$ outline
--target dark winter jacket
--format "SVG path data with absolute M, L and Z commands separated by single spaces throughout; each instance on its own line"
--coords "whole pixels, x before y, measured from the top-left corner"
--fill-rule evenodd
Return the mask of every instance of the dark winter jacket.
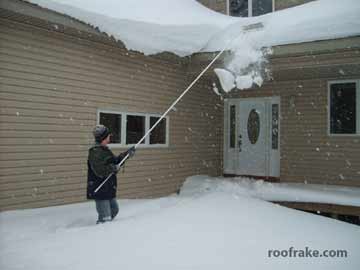
M 88 172 L 87 195 L 88 199 L 104 200 L 108 200 L 116 197 L 117 182 L 117 178 L 116 173 L 117 172 L 116 165 L 126 156 L 127 152 L 122 153 L 118 156 L 115 156 L 107 146 L 103 146 L 99 144 L 97 144 L 89 149 L 88 160 Z M 101 184 L 110 174 L 112 174 L 105 184 L 95 193 L 95 191 Z

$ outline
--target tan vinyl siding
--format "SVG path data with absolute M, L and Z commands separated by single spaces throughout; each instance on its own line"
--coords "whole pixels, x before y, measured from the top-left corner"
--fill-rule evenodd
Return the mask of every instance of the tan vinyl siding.
M 353 48 L 339 49 L 335 51 L 313 51 L 311 55 L 300 53 L 283 55 L 279 54 L 272 56 L 270 63 L 273 80 L 264 84 L 261 88 L 242 91 L 234 91 L 228 96 L 236 98 L 275 96 L 280 96 L 281 102 L 281 116 L 280 129 L 281 169 L 280 180 L 284 182 L 294 182 L 360 186 L 360 135 L 346 136 L 328 136 L 328 82 L 333 80 L 360 79 L 360 51 L 359 46 Z M 290 51 L 292 44 L 283 49 Z M 348 39 L 355 41 L 359 38 L 355 37 Z M 310 46 L 313 44 L 304 44 L 303 47 Z
M 88 33 L 99 34 L 99 31 L 89 24 L 87 24 L 73 17 L 50 10 L 37 5 L 26 2 L 22 0 L 1 0 L 0 4 L 0 8 L 8 10 L 14 12 L 20 12 L 25 15 L 37 18 L 54 23 L 54 26 L 58 28 L 61 27 L 69 27 L 74 28 L 78 30 L 85 31 Z
M 24 24 L 5 19 L 0 19 L 0 107 L 0 210 L 20 208 L 38 207 L 84 201 L 86 190 L 86 169 L 87 150 L 93 141 L 91 131 L 96 123 L 97 109 L 161 114 L 189 84 L 191 79 L 187 74 L 187 65 L 186 60 L 171 56 L 148 57 L 139 53 L 127 51 L 120 46 L 101 43 L 71 36 Z M 200 174 L 220 175 L 221 171 L 221 138 L 222 106 L 215 106 L 219 99 L 210 89 L 207 81 L 203 80 L 196 85 L 176 107 L 176 111 L 170 112 L 170 144 L 168 148 L 153 148 L 139 149 L 135 158 L 126 164 L 125 172 L 119 172 L 119 186 L 118 195 L 123 198 L 156 197 L 167 195 L 176 191 L 188 175 Z M 114 148 L 113 152 L 118 153 L 126 149 Z
M 225 14 L 227 14 L 227 0 L 198 0 L 198 2 L 199 2 L 205 6 L 215 11 Z
M 315 0 L 275 0 L 275 11 L 284 9 L 300 5 L 313 1 Z

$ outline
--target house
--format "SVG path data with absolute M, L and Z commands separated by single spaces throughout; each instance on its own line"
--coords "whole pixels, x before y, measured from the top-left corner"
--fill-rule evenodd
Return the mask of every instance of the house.
M 92 129 L 98 122 L 109 126 L 113 134 L 112 150 L 117 153 L 136 143 L 213 57 L 213 53 L 199 53 L 185 57 L 164 53 L 148 56 L 136 51 L 127 50 L 122 42 L 75 18 L 55 12 L 21 0 L 3 0 L 0 6 L 0 45 L 1 145 L 0 210 L 40 207 L 85 201 L 87 150 L 93 142 Z M 219 83 L 213 71 L 207 72 L 194 87 L 141 145 L 135 158 L 127 162 L 124 170 L 120 172 L 118 195 L 123 198 L 147 198 L 164 196 L 176 192 L 188 176 L 197 174 L 218 175 L 241 175 L 277 181 L 360 186 L 360 109 L 360 47 L 360 36 L 351 36 L 336 39 L 276 46 L 269 60 L 272 72 L 271 78 L 260 87 L 242 91 L 232 91 L 221 98 L 213 92 L 213 83 Z M 360 209 L 342 210 L 352 212 Z

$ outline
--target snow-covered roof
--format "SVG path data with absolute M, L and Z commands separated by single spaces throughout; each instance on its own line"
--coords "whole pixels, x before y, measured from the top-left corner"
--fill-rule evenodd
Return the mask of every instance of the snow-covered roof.
M 236 37 L 240 37 L 239 43 L 250 43 L 259 48 L 269 46 L 338 38 L 359 35 L 360 31 L 360 0 L 319 0 L 300 6 L 252 18 L 236 18 L 217 13 L 203 6 L 194 0 L 123 0 L 119 1 L 115 0 L 98 1 L 94 0 L 27 0 L 44 7 L 71 16 L 92 25 L 122 41 L 128 49 L 140 51 L 148 55 L 167 51 L 182 56 L 190 55 L 196 52 L 208 52 L 221 50 L 228 42 Z M 247 33 L 243 33 L 243 26 L 260 22 L 265 26 L 260 30 Z

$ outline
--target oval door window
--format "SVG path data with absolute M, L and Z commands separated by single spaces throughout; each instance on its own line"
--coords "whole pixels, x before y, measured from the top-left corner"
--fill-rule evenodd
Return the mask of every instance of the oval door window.
M 250 144 L 255 144 L 258 140 L 260 132 L 260 117 L 258 112 L 254 109 L 252 109 L 249 114 L 247 125 L 247 129 L 249 141 L 252 143 Z

